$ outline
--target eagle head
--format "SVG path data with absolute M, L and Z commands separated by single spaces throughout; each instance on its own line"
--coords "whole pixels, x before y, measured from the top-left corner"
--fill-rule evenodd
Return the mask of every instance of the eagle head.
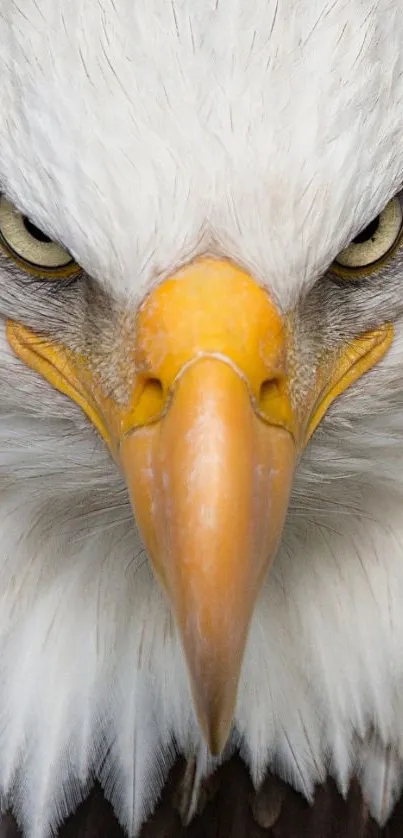
M 31 835 L 40 836 L 62 819 L 97 776 L 131 836 L 153 805 L 176 752 L 196 759 L 200 777 L 239 746 L 257 784 L 272 766 L 308 796 L 330 771 L 344 790 L 357 771 L 373 812 L 381 822 L 391 809 L 402 774 L 402 524 L 403 211 L 400 191 L 403 172 L 403 12 L 395 0 L 279 3 L 269 0 L 204 2 L 29 0 L 8 4 L 0 16 L 2 99 L 0 114 L 0 791 Z M 373 773 L 392 749 L 395 760 L 387 795 L 380 800 Z

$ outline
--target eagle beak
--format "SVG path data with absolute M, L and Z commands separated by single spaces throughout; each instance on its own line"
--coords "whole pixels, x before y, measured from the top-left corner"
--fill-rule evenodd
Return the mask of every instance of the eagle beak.
M 286 366 L 287 325 L 269 295 L 245 272 L 226 261 L 206 259 L 193 263 L 160 285 L 146 297 L 137 315 L 134 340 L 135 371 L 130 399 L 123 406 L 104 394 L 89 369 L 88 361 L 13 322 L 7 324 L 8 340 L 18 356 L 81 406 L 107 441 L 125 476 L 136 519 L 156 576 L 168 595 L 184 649 L 196 713 L 212 754 L 220 753 L 226 743 L 234 712 L 241 665 L 251 617 L 261 585 L 277 550 L 286 514 L 295 465 L 302 448 L 332 400 L 383 356 L 393 337 L 389 326 L 351 342 L 343 353 L 323 364 L 302 412 L 292 405 Z
M 138 314 L 136 336 L 137 389 L 123 423 L 118 455 L 126 477 L 136 519 L 156 575 L 171 602 L 185 652 L 196 713 L 212 753 L 220 753 L 226 741 L 234 711 L 239 676 L 250 618 L 261 584 L 278 546 L 288 502 L 296 454 L 292 430 L 293 418 L 286 386 L 284 332 L 283 322 L 270 298 L 250 277 L 229 263 L 207 260 L 190 266 L 149 294 Z
M 138 524 L 156 574 L 171 601 L 185 652 L 198 719 L 212 753 L 219 753 L 225 744 L 234 710 L 240 668 L 250 619 L 257 594 L 278 545 L 286 512 L 295 458 L 293 437 L 283 428 L 267 424 L 255 413 L 247 383 L 227 361 L 207 356 L 196 361 L 184 370 L 175 384 L 168 409 L 160 421 L 127 434 L 121 443 L 121 458 Z

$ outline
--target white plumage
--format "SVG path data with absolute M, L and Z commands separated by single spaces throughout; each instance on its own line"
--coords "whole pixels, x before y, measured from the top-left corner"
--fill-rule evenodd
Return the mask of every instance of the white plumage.
M 398 0 L 303 0 L 299 3 L 264 0 L 138 0 L 68 0 L 7 0 L 0 8 L 0 187 L 21 211 L 71 252 L 78 263 L 123 305 L 136 305 L 153 285 L 195 256 L 206 253 L 231 258 L 250 270 L 274 295 L 285 312 L 325 273 L 335 256 L 399 189 L 403 174 L 403 8 Z M 173 757 L 173 740 L 186 755 L 196 754 L 201 774 L 212 765 L 194 717 L 183 656 L 166 602 L 153 577 L 134 526 L 124 483 L 106 448 L 80 410 L 12 354 L 2 326 L 0 340 L 0 788 L 4 802 L 11 800 L 29 838 L 46 836 L 98 776 L 123 825 L 133 837 L 154 804 Z M 255 609 L 242 671 L 232 745 L 240 745 L 257 785 L 269 765 L 308 796 L 329 771 L 344 792 L 353 773 L 358 772 L 366 800 L 379 823 L 386 820 L 403 783 L 403 425 L 403 320 L 396 314 L 394 345 L 380 364 L 337 400 L 314 436 L 299 466 L 281 547 Z M 5 319 L 20 302 L 8 261 L 0 261 L 0 309 Z M 390 282 L 399 294 L 401 259 Z M 380 304 L 367 286 L 368 311 Z

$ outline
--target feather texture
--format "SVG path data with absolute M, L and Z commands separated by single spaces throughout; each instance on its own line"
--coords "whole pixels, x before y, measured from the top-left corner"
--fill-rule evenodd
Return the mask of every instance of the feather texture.
M 319 787 L 311 804 L 272 775 L 267 777 L 262 794 L 258 798 L 243 764 L 235 757 L 214 775 L 204 793 L 200 811 L 188 826 L 184 825 L 178 810 L 178 788 L 182 784 L 185 771 L 182 763 L 178 763 L 172 771 L 162 797 L 153 815 L 140 832 L 139 838 L 309 838 L 396 838 L 400 838 L 403 813 L 403 800 L 399 801 L 393 816 L 385 828 L 380 827 L 372 818 L 362 797 L 358 784 L 354 782 L 345 798 L 342 797 L 331 780 Z M 97 785 L 58 831 L 57 838 L 124 838 L 125 834 L 104 797 L 101 788 Z M 3 814 L 0 823 L 0 838 L 21 838 L 16 823 L 11 814 Z

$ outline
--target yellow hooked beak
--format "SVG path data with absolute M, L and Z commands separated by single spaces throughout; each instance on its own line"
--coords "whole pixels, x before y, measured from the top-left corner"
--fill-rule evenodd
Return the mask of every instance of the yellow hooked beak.
M 287 366 L 287 343 L 291 338 L 286 324 L 269 295 L 245 272 L 226 261 L 204 259 L 190 265 L 149 293 L 138 313 L 133 337 L 135 369 L 131 371 L 131 396 L 124 405 L 104 393 L 87 360 L 9 320 L 7 338 L 17 355 L 80 405 L 100 431 L 123 470 L 137 522 L 156 576 L 169 597 L 186 656 L 196 713 L 212 753 L 220 753 L 227 739 L 236 701 L 238 681 L 250 620 L 260 587 L 278 547 L 287 510 L 294 469 L 303 448 L 332 400 L 379 360 L 392 342 L 393 331 L 389 325 L 350 343 L 341 354 L 324 359 L 302 409 L 293 405 L 293 385 Z

